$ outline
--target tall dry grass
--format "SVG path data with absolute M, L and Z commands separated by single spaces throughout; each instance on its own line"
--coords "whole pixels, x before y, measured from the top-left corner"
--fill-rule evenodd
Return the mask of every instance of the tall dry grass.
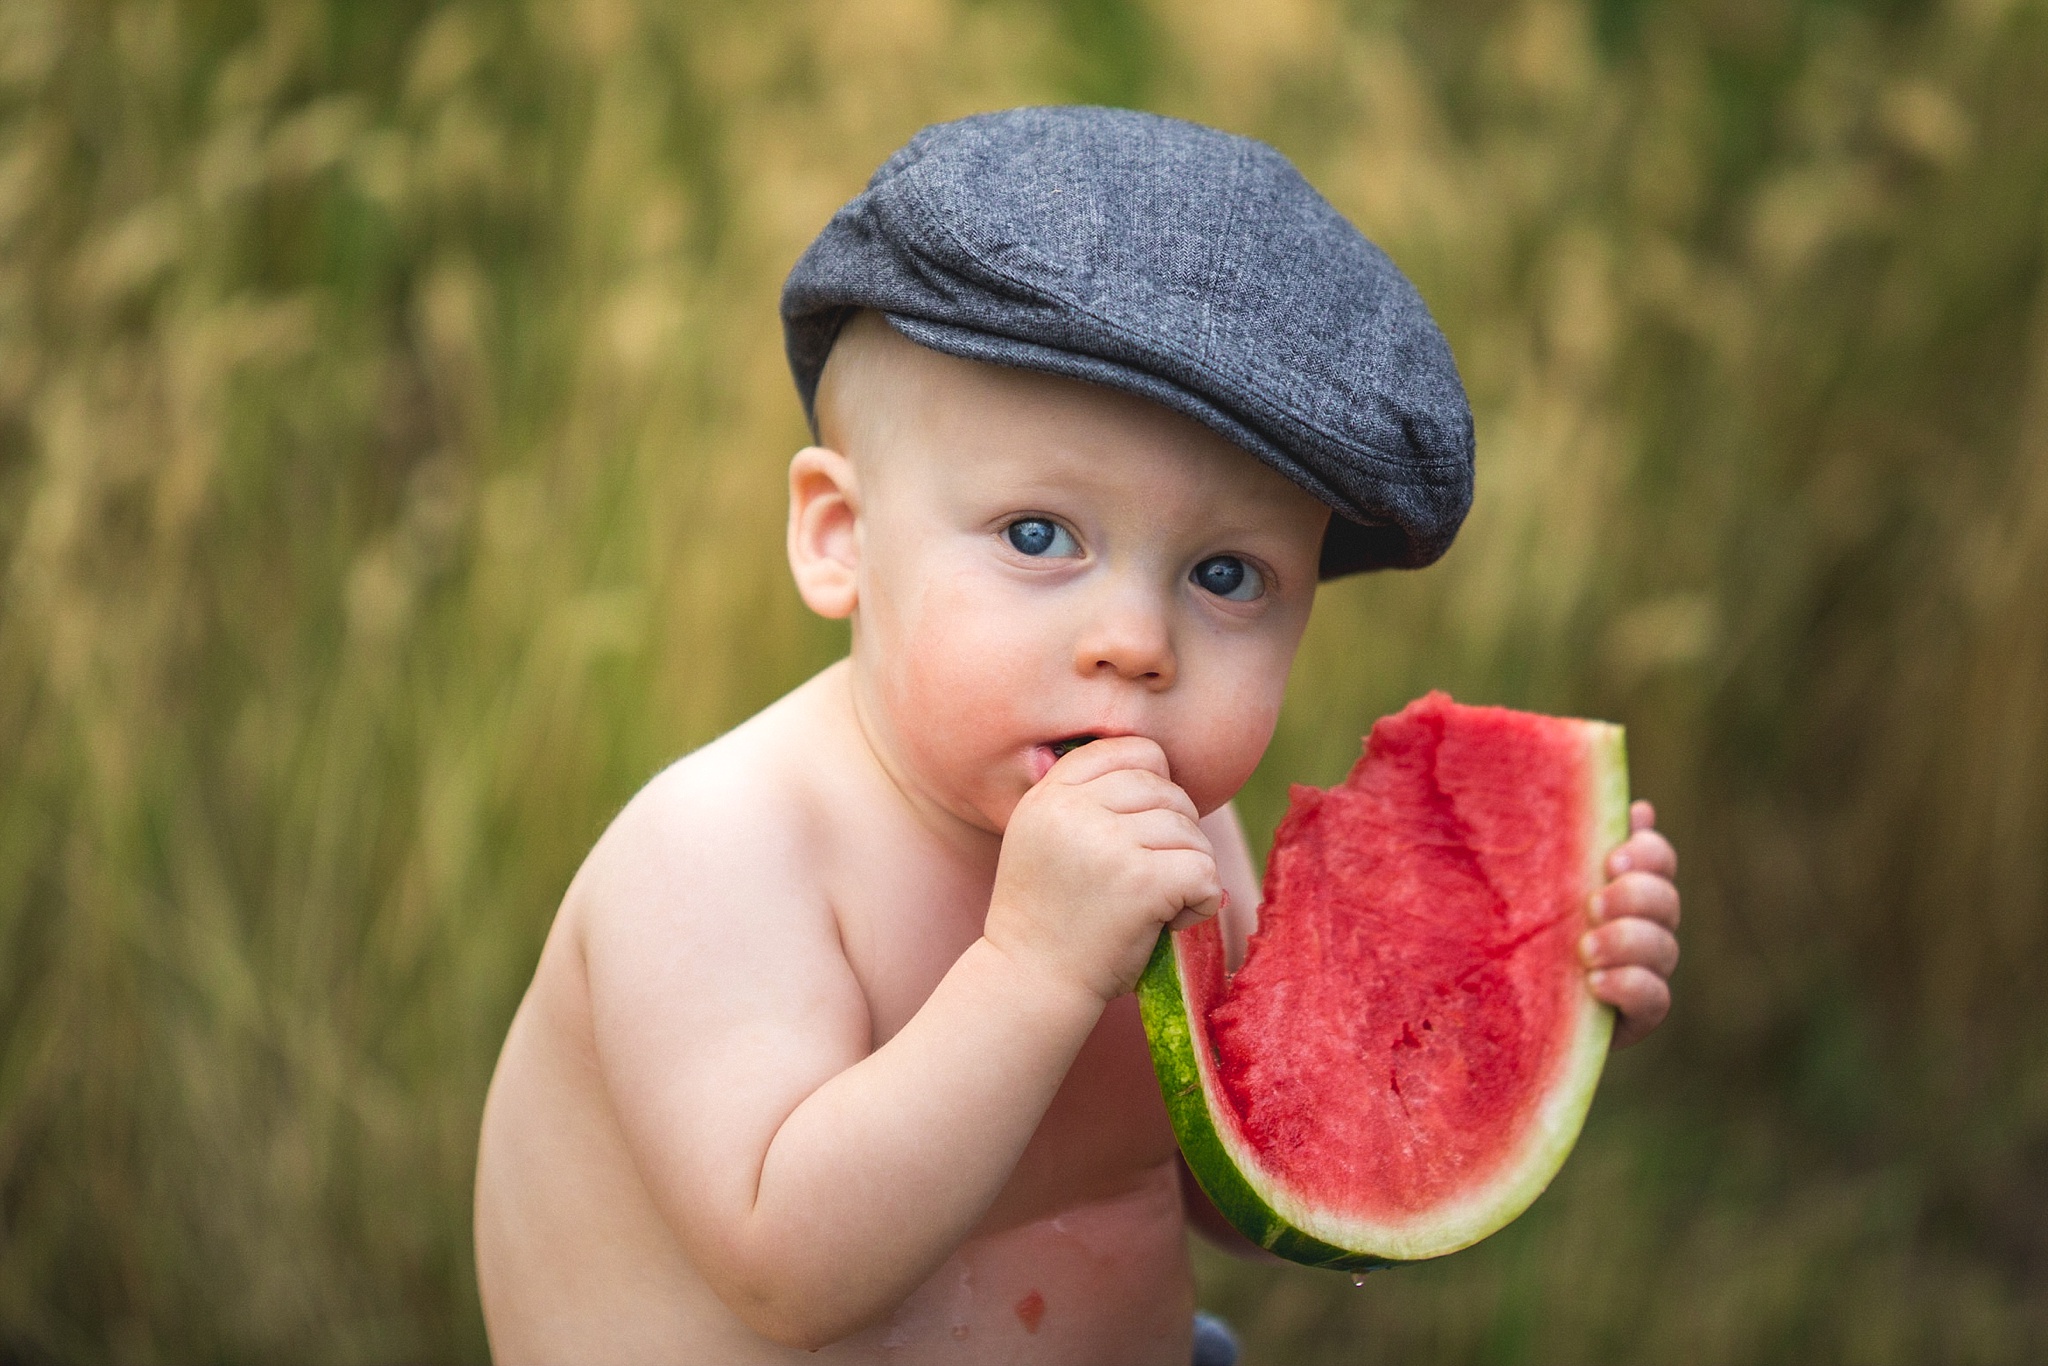
M 1481 499 L 1444 565 L 1327 590 L 1272 755 L 1244 800 L 1256 827 L 1276 818 L 1287 779 L 1333 779 L 1371 718 L 1424 688 L 1627 721 L 1641 790 L 1658 799 L 1686 860 L 1687 954 L 1673 1023 L 1614 1067 L 1578 1156 L 1530 1217 L 1480 1249 L 1367 1283 L 1202 1262 L 1205 1293 L 1248 1331 L 1254 1361 L 2023 1361 L 2048 1351 L 2048 109 L 2048 11 L 2029 0 L 1812 4 L 1281 0 L 436 4 L 375 0 L 0 0 L 0 1357 L 23 1360 L 445 1360 L 482 1355 L 467 1237 L 469 1173 L 481 1090 L 559 892 L 606 816 L 658 765 L 740 719 L 837 653 L 838 633 L 804 617 L 779 568 L 780 461 L 802 437 L 773 318 L 778 279 L 817 225 L 920 123 L 984 107 L 1072 97 L 1144 104 L 1270 138 L 1413 274 L 1451 334 L 1481 421 Z

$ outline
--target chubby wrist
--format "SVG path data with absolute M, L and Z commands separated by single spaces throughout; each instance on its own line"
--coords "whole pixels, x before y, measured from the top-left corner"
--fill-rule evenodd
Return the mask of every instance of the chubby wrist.
M 1108 1000 L 1087 983 L 1061 971 L 1044 957 L 996 942 L 985 934 L 964 953 L 959 964 L 971 973 L 977 992 L 998 1008 L 1027 1016 L 1044 1027 L 1077 1029 L 1084 1034 L 1093 1028 Z

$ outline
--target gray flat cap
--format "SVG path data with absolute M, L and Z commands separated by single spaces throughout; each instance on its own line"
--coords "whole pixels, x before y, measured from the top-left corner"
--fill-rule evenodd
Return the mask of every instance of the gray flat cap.
M 1472 416 L 1447 343 L 1409 280 L 1268 145 L 1176 119 L 1091 106 L 1004 110 L 925 128 L 878 170 L 864 192 L 838 212 L 793 268 L 780 300 L 788 357 L 808 415 L 831 344 L 854 311 L 874 308 L 908 339 L 954 356 L 1096 381 L 1149 398 L 1210 426 L 1335 509 L 1322 552 L 1322 576 L 1431 563 L 1449 546 L 1472 500 Z

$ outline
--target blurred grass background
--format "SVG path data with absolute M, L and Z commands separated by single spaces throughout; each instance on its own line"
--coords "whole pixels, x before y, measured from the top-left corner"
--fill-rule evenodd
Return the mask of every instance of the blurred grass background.
M 1454 342 L 1480 420 L 1480 501 L 1441 567 L 1326 589 L 1273 751 L 1243 804 L 1261 842 L 1292 780 L 1334 781 L 1372 718 L 1420 691 L 1617 718 L 1685 861 L 1686 957 L 1670 1026 L 1613 1067 L 1577 1156 L 1528 1218 L 1477 1250 L 1368 1281 L 1199 1260 L 1206 1300 L 1235 1318 L 1258 1362 L 2024 1362 L 2048 1352 L 2048 7 L 2030 0 L 791 0 L 787 1 L 0 0 L 0 1361 L 463 1361 L 484 1356 L 468 1242 L 469 1182 L 482 1089 L 559 894 L 608 815 L 659 766 L 751 713 L 839 653 L 839 630 L 805 618 L 781 567 L 782 462 L 804 435 L 780 354 L 774 295 L 788 263 L 881 158 L 926 121 L 1015 102 L 1097 99 L 1183 114 L 1272 140 L 1415 277 Z

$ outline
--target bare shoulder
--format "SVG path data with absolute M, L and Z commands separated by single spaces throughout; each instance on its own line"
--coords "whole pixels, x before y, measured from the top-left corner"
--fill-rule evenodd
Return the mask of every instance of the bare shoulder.
M 556 930 L 576 949 L 598 1051 L 607 1066 L 658 1067 L 671 1079 L 679 1061 L 669 1052 L 652 1059 L 643 1052 L 683 1033 L 706 1042 L 748 1034 L 766 1018 L 800 1024 L 821 1054 L 796 1065 L 804 1073 L 859 1057 L 868 1039 L 868 1011 L 843 952 L 833 906 L 819 872 L 821 843 L 831 838 L 828 754 L 839 748 L 834 671 L 826 671 L 725 736 L 668 767 L 629 802 L 596 845 L 565 898 Z
M 633 915 L 635 908 L 698 909 L 712 914 L 739 895 L 752 900 L 755 915 L 772 906 L 798 911 L 819 839 L 823 804 L 805 753 L 819 743 L 818 731 L 829 724 L 819 693 L 829 674 L 803 685 L 729 733 L 678 760 L 651 779 L 622 809 L 591 851 L 565 898 L 564 911 L 588 931 L 594 921 Z M 765 903 L 754 898 L 771 885 L 781 893 Z
M 493 1080 L 479 1156 L 477 1236 L 487 1318 L 499 1357 L 634 1359 L 647 1351 L 592 1348 L 658 1323 L 671 1342 L 731 1327 L 730 1315 L 703 1285 L 706 1270 L 728 1266 L 775 1129 L 802 1098 L 867 1051 L 870 1014 L 842 951 L 834 910 L 816 872 L 815 843 L 824 825 L 815 772 L 801 761 L 829 716 L 814 679 L 738 728 L 659 773 L 618 813 L 571 884 Z M 563 1325 L 573 1325 L 574 1349 L 560 1347 Z

